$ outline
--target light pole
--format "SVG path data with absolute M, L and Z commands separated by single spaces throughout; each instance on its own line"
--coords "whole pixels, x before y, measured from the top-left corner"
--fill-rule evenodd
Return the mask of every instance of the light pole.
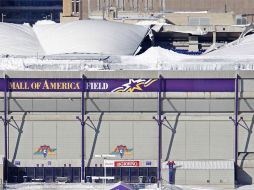
M 103 158 L 103 162 L 104 172 L 104 184 L 106 188 L 106 182 L 107 178 L 110 179 L 112 179 L 112 177 L 107 177 L 106 172 L 106 167 L 107 169 L 106 164 L 106 159 L 111 158 L 115 158 L 116 156 L 117 155 L 103 154 L 101 155 L 95 155 L 95 158 Z
M 4 21 L 4 17 L 7 16 L 3 13 L 1 13 L 1 21 L 3 22 Z

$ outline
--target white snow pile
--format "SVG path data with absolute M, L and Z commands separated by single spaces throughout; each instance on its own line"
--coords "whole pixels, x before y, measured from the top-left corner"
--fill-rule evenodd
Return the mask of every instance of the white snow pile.
M 254 56 L 254 34 L 250 34 L 252 35 L 248 35 L 243 38 L 241 38 L 226 45 L 213 52 L 211 52 L 208 54 L 206 54 L 210 56 L 208 57 L 215 56 L 228 56 L 232 57 L 245 56 Z
M 26 25 L 21 25 L 4 23 L 0 23 L 0 55 L 29 56 L 64 54 L 82 53 L 89 54 L 123 55 L 133 55 L 148 32 L 148 27 L 98 20 L 83 20 L 63 24 L 59 24 L 47 21 L 41 21 L 34 25 L 33 28 Z
M 168 50 L 158 47 L 152 47 L 142 54 L 137 56 L 121 56 L 121 64 L 123 68 L 131 69 L 135 68 L 140 69 L 155 69 L 178 70 L 254 70 L 254 34 L 245 37 L 239 40 L 237 40 L 218 49 L 212 52 L 205 54 L 197 56 L 198 55 L 185 55 L 176 53 L 170 50 Z
M 57 23 L 51 20 L 39 20 L 34 24 L 37 25 L 46 25 L 51 24 L 55 24 Z

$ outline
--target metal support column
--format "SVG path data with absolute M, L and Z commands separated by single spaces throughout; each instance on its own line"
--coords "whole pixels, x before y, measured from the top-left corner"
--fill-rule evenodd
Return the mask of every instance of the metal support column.
M 8 84 L 8 79 L 6 75 L 5 76 L 5 81 L 4 98 L 4 119 L 3 117 L 4 121 L 4 183 L 6 184 L 8 180 L 8 145 L 7 147 L 8 143 L 7 128 L 8 127 L 7 114 L 7 100 Z
M 84 119 L 85 111 L 84 106 L 85 108 L 85 99 L 84 95 L 85 91 L 85 78 L 83 74 L 82 79 L 82 98 L 81 103 L 82 101 L 81 106 L 81 119 L 82 135 L 81 139 L 82 145 L 82 162 L 81 166 L 82 164 L 81 171 L 81 179 L 83 183 L 85 180 L 85 138 L 84 140 L 85 136 L 84 134 L 85 132 L 85 123 Z
M 157 175 L 157 185 L 159 188 L 159 186 L 161 182 L 161 166 L 162 150 L 162 118 L 161 120 L 162 112 L 161 98 L 162 84 L 162 77 L 160 74 L 159 79 L 159 88 L 157 100 L 157 111 L 158 119 L 157 117 L 158 127 L 158 158 Z
M 236 75 L 235 84 L 235 108 L 234 119 L 235 135 L 235 140 L 234 138 L 235 144 L 234 143 L 235 149 L 235 153 L 234 157 L 235 167 L 235 180 L 237 180 L 237 168 L 238 152 L 238 122 L 239 124 L 238 120 L 239 104 L 238 89 L 239 91 L 239 77 L 240 76 Z

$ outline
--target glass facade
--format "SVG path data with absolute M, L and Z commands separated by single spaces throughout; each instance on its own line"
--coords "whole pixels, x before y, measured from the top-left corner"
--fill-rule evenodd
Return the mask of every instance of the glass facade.
M 69 182 L 74 183 L 79 183 L 81 178 L 81 168 L 77 167 L 8 167 L 8 183 L 19 183 L 37 181 L 41 181 L 50 183 L 51 182 L 55 182 L 58 177 L 67 177 Z M 126 183 L 156 183 L 157 167 L 142 167 L 138 168 L 128 167 L 116 167 L 112 168 L 106 168 L 106 176 L 114 176 L 114 179 L 108 179 L 106 183 L 115 183 L 120 181 L 124 181 Z M 85 173 L 86 175 L 86 182 L 92 182 L 92 176 L 104 176 L 104 167 L 86 167 Z M 102 179 L 98 179 L 93 182 L 98 183 L 102 183 L 103 181 Z
M 116 167 L 112 168 L 108 167 L 106 171 L 107 176 L 114 176 L 113 180 L 110 179 L 106 181 L 109 183 L 115 183 L 120 181 L 124 181 L 126 183 L 141 183 L 139 182 L 146 183 L 155 183 L 157 182 L 156 178 L 157 174 L 157 168 L 155 167 Z M 87 181 L 91 180 L 91 176 L 104 176 L 104 168 L 102 167 L 86 167 L 86 177 Z M 102 180 L 98 180 L 94 182 L 102 183 Z
M 2 0 L 0 4 L 0 15 L 4 15 L 2 19 L 4 22 L 17 23 L 21 24 L 26 23 L 34 24 L 36 21 L 41 20 L 50 19 L 56 22 L 60 22 L 60 12 L 62 12 L 62 0 Z

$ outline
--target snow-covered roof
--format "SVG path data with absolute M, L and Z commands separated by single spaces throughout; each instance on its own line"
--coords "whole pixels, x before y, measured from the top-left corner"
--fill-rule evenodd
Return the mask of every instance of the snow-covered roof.
M 42 55 L 44 52 L 33 30 L 30 26 L 25 25 L 21 25 L 5 23 L 0 23 L 0 55 L 19 55 L 28 56 L 32 55 L 35 56 L 38 54 Z
M 32 27 L 25 25 L 18 25 L 14 24 L 0 23 L 0 35 L 1 39 L 0 48 L 0 55 L 12 55 L 33 56 L 44 55 L 67 54 L 79 53 L 90 54 L 122 55 L 133 55 L 148 32 L 148 27 L 120 23 L 97 20 L 83 20 L 61 24 L 52 23 L 46 24 L 36 24 Z
M 209 53 L 203 54 L 199 56 L 179 54 L 170 50 L 165 49 L 158 47 L 152 47 L 143 53 L 137 56 L 133 56 L 133 54 L 147 33 L 148 29 L 142 26 L 130 25 L 100 21 L 78 21 L 73 23 L 61 24 L 50 24 L 36 25 L 33 29 L 29 26 L 0 23 L 0 54 L 19 55 L 47 55 L 42 57 L 27 57 L 5 56 L 0 57 L 0 70 L 37 70 L 50 71 L 103 70 L 107 69 L 112 70 L 195 70 L 254 70 L 254 34 L 251 34 Z M 101 52 L 112 56 L 101 56 Z M 82 53 L 91 53 L 85 55 Z

